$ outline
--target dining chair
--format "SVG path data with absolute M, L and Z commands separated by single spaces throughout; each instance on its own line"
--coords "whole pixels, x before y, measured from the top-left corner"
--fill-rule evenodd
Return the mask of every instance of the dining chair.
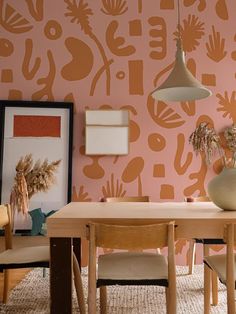
M 227 295 L 227 314 L 235 314 L 235 295 L 236 279 L 235 275 L 236 271 L 236 256 L 234 253 L 234 245 L 236 244 L 236 240 L 235 235 L 236 235 L 234 223 L 225 225 L 224 237 L 224 241 L 226 244 L 226 254 L 218 254 L 204 257 L 204 314 L 208 314 L 210 311 L 210 281 L 212 270 L 216 272 L 221 282 L 226 285 Z
M 189 243 L 189 274 L 193 274 L 195 261 L 196 248 L 196 244 L 199 243 L 203 244 L 203 255 L 208 257 L 209 253 L 209 245 L 220 245 L 224 244 L 224 243 L 223 239 L 206 239 L 194 238 L 196 239 L 191 239 Z M 212 283 L 212 305 L 217 305 L 218 303 L 218 283 L 217 274 L 213 271 L 211 275 Z M 185 198 L 185 201 L 190 202 L 209 202 L 211 201 L 209 197 L 207 196 L 201 196 L 199 197 L 189 197 Z
M 0 205 L 0 228 L 4 228 L 5 248 L 0 254 L 0 272 L 4 272 L 3 281 L 3 303 L 6 304 L 7 303 L 10 289 L 10 269 L 34 268 L 38 267 L 43 268 L 49 268 L 50 266 L 49 246 L 39 246 L 27 247 L 13 248 L 12 225 L 12 214 L 11 207 L 8 203 L 4 205 Z M 80 274 L 80 269 L 75 255 L 73 255 L 73 272 L 76 291 L 79 307 L 81 313 L 85 314 L 85 309 L 84 296 L 82 282 Z
M 175 234 L 175 230 L 174 221 L 169 223 L 133 226 L 134 225 L 111 225 L 96 223 L 88 223 L 88 229 L 89 251 L 89 265 L 88 269 L 89 277 L 88 314 L 96 314 L 96 290 L 100 287 L 100 313 L 107 314 L 107 295 L 106 286 L 121 285 L 156 285 L 165 287 L 166 291 L 166 308 L 168 314 L 176 314 L 176 275 L 174 246 Z M 168 256 L 167 258 L 160 254 L 141 251 L 139 250 L 160 247 L 168 246 Z M 97 258 L 96 252 L 97 247 L 130 250 L 101 255 Z

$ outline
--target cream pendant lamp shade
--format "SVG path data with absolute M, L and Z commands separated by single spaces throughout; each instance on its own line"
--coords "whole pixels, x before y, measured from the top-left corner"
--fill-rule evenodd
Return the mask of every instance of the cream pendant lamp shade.
M 212 95 L 212 92 L 201 84 L 192 74 L 187 68 L 185 62 L 185 57 L 184 52 L 182 49 L 182 45 L 180 36 L 179 9 L 179 0 L 178 1 L 178 31 L 179 37 L 177 40 L 177 49 L 176 54 L 175 63 L 174 67 L 164 83 L 152 92 L 152 97 L 157 100 L 168 101 L 189 101 L 193 100 L 202 99 Z

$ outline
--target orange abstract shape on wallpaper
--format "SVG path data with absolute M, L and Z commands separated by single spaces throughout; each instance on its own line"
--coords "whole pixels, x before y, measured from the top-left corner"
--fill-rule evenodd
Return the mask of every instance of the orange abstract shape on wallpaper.
M 202 11 L 206 8 L 206 0 L 184 0 L 184 5 L 187 7 L 192 5 L 196 2 L 199 2 L 198 6 L 198 10 L 201 12 Z
M 184 162 L 182 165 L 181 162 L 183 158 L 183 157 L 185 145 L 185 136 L 183 133 L 179 133 L 177 137 L 177 146 L 174 163 L 174 167 L 177 173 L 177 174 L 182 175 L 186 172 L 192 161 L 193 157 L 193 153 L 189 152 L 188 152 Z
M 196 126 L 197 127 L 201 124 L 199 123 L 206 122 L 210 128 L 214 128 L 214 123 L 211 117 L 207 115 L 203 115 L 199 116 L 199 118 L 197 119 Z M 192 131 L 194 131 L 194 126 L 193 129 Z
M 166 140 L 165 139 L 161 134 L 157 133 L 153 133 L 148 136 L 148 144 L 151 150 L 157 152 L 161 151 L 165 148 L 166 144 Z
M 184 196 L 188 196 L 197 195 L 201 196 L 202 195 L 206 195 L 204 184 L 207 172 L 207 166 L 202 153 L 200 153 L 201 157 L 201 164 L 200 168 L 198 172 L 191 173 L 189 176 L 190 180 L 195 180 L 195 183 L 194 183 L 186 188 L 184 190 Z M 197 157 L 200 158 L 200 156 Z
M 181 240 L 177 240 L 177 242 L 175 244 L 175 253 L 176 255 L 181 254 L 183 249 L 187 243 L 187 240 L 185 239 L 179 239 Z
M 232 59 L 236 61 L 236 51 L 233 51 L 231 54 Z M 236 43 L 236 33 L 234 36 L 234 40 Z
M 86 156 L 90 158 L 91 158 L 92 162 L 90 165 L 87 165 L 83 167 L 83 172 L 85 176 L 91 179 L 99 179 L 103 177 L 104 177 L 105 173 L 104 169 L 100 166 L 99 161 L 99 159 L 103 156 Z M 84 145 L 80 147 L 80 151 L 81 155 L 85 155 L 85 147 Z
M 12 33 L 13 33 L 17 34 L 26 32 L 32 29 L 33 27 L 34 26 L 30 25 L 29 21 L 23 17 L 20 13 L 16 11 L 16 9 L 7 3 L 5 6 L 5 10 L 3 9 L 4 5 L 4 1 L 2 0 L 0 2 L 0 25 L 8 31 Z
M 83 0 L 80 0 L 78 5 L 75 0 L 63 0 L 67 4 L 67 8 L 68 12 L 64 14 L 67 17 L 71 17 L 71 22 L 74 23 L 80 24 L 81 28 L 85 34 L 89 36 L 91 40 L 93 40 L 98 49 L 99 52 L 103 61 L 102 67 L 98 70 L 96 75 L 92 82 L 91 87 L 90 96 L 93 96 L 96 84 L 99 79 L 105 70 L 106 76 L 106 94 L 110 96 L 110 84 L 111 80 L 110 65 L 113 61 L 107 59 L 105 51 L 102 44 L 98 39 L 92 29 L 89 23 L 89 16 L 93 14 L 92 10 L 88 7 L 88 4 L 83 2 Z
M 137 141 L 140 136 L 140 129 L 139 125 L 135 122 L 136 121 L 130 120 L 129 125 L 129 140 L 130 142 L 134 142 Z
M 138 4 L 138 13 L 142 13 L 142 0 L 137 0 Z
M 11 89 L 9 90 L 8 99 L 11 100 L 22 100 L 23 98 L 22 91 L 20 90 L 15 89 Z
M 40 90 L 36 92 L 32 95 L 32 100 L 39 100 L 43 98 L 46 100 L 54 100 L 54 97 L 52 91 L 52 86 L 55 78 L 56 70 L 55 64 L 52 53 L 49 49 L 47 52 L 47 53 L 49 64 L 49 71 L 47 76 L 43 78 L 38 79 L 37 82 L 38 85 L 44 85 L 44 87 Z
M 123 185 L 117 178 L 115 182 L 114 175 L 112 172 L 110 180 L 107 180 L 105 185 L 102 186 L 102 191 L 103 197 L 122 197 L 126 194 L 126 190 L 124 190 Z
M 16 137 L 55 137 L 60 138 L 61 136 L 61 117 L 59 116 L 50 116 L 30 115 L 14 115 L 13 128 L 13 136 Z
M 169 106 L 165 103 L 161 101 L 155 102 L 155 101 L 151 95 L 149 95 L 148 98 L 147 105 L 148 111 L 150 115 L 154 121 L 156 123 L 162 127 L 167 128 L 175 128 L 179 127 L 185 123 L 185 119 L 184 121 L 181 116 L 177 113 Z
M 142 191 L 141 172 L 143 171 L 144 165 L 144 159 L 141 157 L 134 157 L 128 164 L 124 170 L 122 174 L 122 179 L 125 183 L 129 183 L 135 181 L 137 178 L 138 182 L 138 195 L 140 196 L 142 195 Z
M 84 185 L 80 186 L 79 191 L 77 194 L 76 188 L 77 187 L 73 186 L 72 197 L 72 201 L 75 202 L 90 202 L 92 200 L 89 196 L 88 198 L 88 193 L 84 191 L 84 186 L 82 186 Z
M 25 0 L 28 7 L 28 9 L 32 17 L 37 21 L 42 21 L 43 19 L 43 10 L 44 0 L 36 0 L 35 7 L 33 0 Z
M 217 111 L 222 112 L 223 112 L 223 116 L 224 118 L 228 116 L 232 119 L 233 123 L 236 123 L 236 91 L 233 91 L 231 94 L 230 99 L 227 91 L 225 91 L 223 97 L 221 94 L 217 93 L 216 96 L 219 100 L 219 105 L 220 105 L 217 109 Z
M 13 52 L 14 51 L 14 47 L 11 41 L 5 38 L 0 38 L 0 56 L 2 57 L 6 57 L 10 56 Z
M 108 47 L 113 54 L 117 56 L 128 56 L 134 54 L 136 51 L 135 47 L 132 45 L 128 45 L 124 46 L 125 42 L 125 38 L 120 36 L 115 37 L 116 32 L 118 28 L 119 24 L 117 21 L 112 21 L 108 26 L 106 32 L 106 42 Z
M 102 0 L 103 7 L 101 10 L 104 14 L 109 15 L 115 16 L 124 14 L 128 9 L 127 5 L 125 0 Z
M 221 18 L 223 20 L 227 20 L 229 19 L 227 5 L 225 0 L 218 0 L 215 7 L 216 13 L 220 19 Z
M 134 142 L 137 141 L 140 136 L 140 128 L 139 126 L 134 120 L 130 119 L 129 126 L 129 140 L 130 142 Z M 120 109 L 125 110 L 129 110 L 130 114 L 137 115 L 137 111 L 133 106 L 129 105 L 123 105 L 125 106 L 121 106 Z
M 41 62 L 41 58 L 37 56 L 33 62 L 32 60 L 33 43 L 32 39 L 26 39 L 25 44 L 25 53 L 24 58 L 22 64 L 22 72 L 26 80 L 32 80 L 39 69 L 40 67 Z M 30 64 L 32 64 L 33 63 L 33 64 L 30 70 Z
M 211 59 L 216 62 L 219 62 L 226 56 L 227 52 L 226 50 L 225 52 L 225 39 L 223 38 L 221 38 L 220 32 L 216 32 L 214 26 L 212 26 L 212 33 L 213 34 L 209 35 L 209 40 L 206 44 L 207 52 L 207 56 Z
M 1 74 L 1 82 L 6 83 L 12 83 L 13 81 L 13 73 L 12 69 L 2 69 Z
M 67 93 L 69 94 L 65 95 L 64 100 L 66 102 L 72 102 L 74 104 L 76 104 L 76 103 L 73 93 L 71 92 L 72 93 Z M 73 107 L 73 114 L 76 114 L 77 112 L 77 106 L 75 105 Z
M 174 186 L 169 184 L 162 184 L 160 190 L 160 199 L 174 199 L 175 195 L 174 194 Z
M 72 57 L 72 60 L 62 68 L 61 73 L 62 77 L 66 80 L 71 81 L 81 80 L 89 75 L 92 69 L 94 62 L 94 58 L 93 53 L 90 47 L 85 43 L 77 38 L 70 37 L 65 40 L 65 45 Z
M 129 35 L 132 36 L 142 36 L 142 21 L 139 19 L 135 19 L 137 20 L 133 20 L 129 21 Z
M 208 86 L 216 86 L 216 75 L 214 74 L 204 73 L 206 74 L 202 74 L 202 84 Z
M 125 72 L 121 70 L 122 71 L 118 71 L 116 74 L 116 78 L 121 80 L 125 78 Z
M 55 20 L 49 20 L 46 24 L 44 28 L 44 33 L 47 38 L 51 40 L 55 40 L 61 37 L 62 35 L 62 28 L 60 24 Z
M 180 36 L 182 39 L 183 46 L 183 50 L 186 52 L 190 52 L 194 50 L 196 50 L 197 46 L 199 46 L 199 41 L 205 33 L 204 32 L 204 26 L 203 28 L 204 23 L 199 21 L 198 17 L 194 15 L 188 15 L 188 20 L 184 19 L 183 21 L 183 25 L 184 26 L 180 25 Z M 175 31 L 174 34 L 177 39 L 179 36 L 178 31 Z
M 128 60 L 129 78 L 129 94 L 132 95 L 142 95 L 144 94 L 143 81 L 143 61 L 141 60 L 130 60 L 129 62 Z
M 174 0 L 161 0 L 160 3 L 160 9 L 174 9 Z
M 181 106 L 183 110 L 188 116 L 192 116 L 195 115 L 196 109 L 196 104 L 194 100 L 190 101 L 184 101 L 180 102 Z M 187 66 L 188 70 L 192 73 L 195 78 L 196 76 L 196 64 L 194 60 L 195 59 L 189 58 L 187 62 Z
M 165 165 L 163 164 L 157 164 L 153 166 L 153 177 L 165 177 Z
M 152 27 L 149 32 L 149 36 L 154 39 L 149 41 L 149 46 L 156 50 L 151 50 L 150 54 L 149 55 L 151 59 L 158 60 L 165 58 L 167 51 L 167 46 L 166 42 L 167 32 L 165 20 L 161 17 L 155 16 L 148 18 L 148 22 Z

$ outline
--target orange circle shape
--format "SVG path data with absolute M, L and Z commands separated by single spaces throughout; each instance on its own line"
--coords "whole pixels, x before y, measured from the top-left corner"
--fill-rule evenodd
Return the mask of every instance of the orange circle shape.
M 0 38 L 0 56 L 5 57 L 6 57 L 10 56 L 13 52 L 14 48 L 12 43 L 7 39 L 3 38 Z
M 55 40 L 61 37 L 62 33 L 62 28 L 60 24 L 57 21 L 53 20 L 49 20 L 45 26 L 44 31 L 46 37 L 51 40 Z

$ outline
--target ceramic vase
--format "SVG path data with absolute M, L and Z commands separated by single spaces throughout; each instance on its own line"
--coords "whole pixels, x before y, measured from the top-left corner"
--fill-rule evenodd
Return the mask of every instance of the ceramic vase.
M 208 194 L 213 202 L 214 203 L 219 207 L 225 210 L 236 210 L 236 168 L 224 168 L 220 174 L 216 176 L 209 182 L 208 187 Z

